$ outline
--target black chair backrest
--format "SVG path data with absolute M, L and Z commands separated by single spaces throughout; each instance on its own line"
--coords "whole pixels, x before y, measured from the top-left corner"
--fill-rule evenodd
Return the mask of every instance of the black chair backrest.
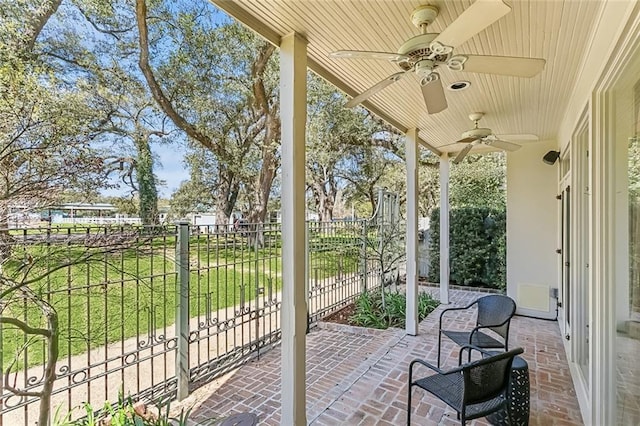
M 482 297 L 477 300 L 478 308 L 477 324 L 490 327 L 495 332 L 506 339 L 508 334 L 509 326 L 509 319 L 514 315 L 516 308 L 516 304 L 510 297 L 502 295 L 490 295 Z
M 466 405 L 480 403 L 495 398 L 506 390 L 510 376 L 512 363 L 515 356 L 523 352 L 523 348 L 517 348 L 508 352 L 502 353 L 476 361 L 466 365 L 463 369 L 464 383 L 464 391 L 463 400 Z

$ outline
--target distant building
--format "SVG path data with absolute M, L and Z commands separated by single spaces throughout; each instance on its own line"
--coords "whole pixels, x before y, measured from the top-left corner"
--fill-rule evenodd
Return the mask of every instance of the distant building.
M 140 217 L 128 217 L 125 215 L 117 213 L 117 208 L 109 203 L 65 203 L 60 205 L 51 207 L 43 212 L 52 224 L 97 224 L 101 225 L 118 224 L 142 224 Z
M 63 204 L 50 206 L 46 208 L 36 208 L 32 206 L 20 205 L 16 205 L 10 206 L 9 211 L 8 223 L 10 228 L 46 225 L 50 224 L 54 225 L 65 224 L 97 224 L 101 225 L 120 224 L 141 224 L 141 219 L 138 217 L 128 217 L 125 215 L 117 213 L 117 208 L 111 204 L 107 203 L 65 203 Z

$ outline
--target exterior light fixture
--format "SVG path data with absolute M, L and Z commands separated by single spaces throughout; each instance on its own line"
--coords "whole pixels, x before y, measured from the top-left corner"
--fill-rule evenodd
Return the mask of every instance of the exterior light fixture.
M 549 151 L 543 156 L 542 161 L 546 164 L 550 165 L 554 165 L 555 163 L 558 159 L 560 155 L 559 151 L 550 150 L 552 151 Z

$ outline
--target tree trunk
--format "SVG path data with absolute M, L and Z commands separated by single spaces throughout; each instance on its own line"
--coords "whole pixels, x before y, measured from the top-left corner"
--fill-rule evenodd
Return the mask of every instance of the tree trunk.
M 0 201 L 0 273 L 2 270 L 2 266 L 5 261 L 10 257 L 11 253 L 12 242 L 12 238 L 9 232 L 9 210 L 7 201 Z
M 37 303 L 45 316 L 47 320 L 47 324 L 50 334 L 47 338 L 48 343 L 47 356 L 47 360 L 45 366 L 42 394 L 40 401 L 38 425 L 48 425 L 51 411 L 51 397 L 54 383 L 56 378 L 55 369 L 59 354 L 59 338 L 58 315 L 54 308 L 41 299 L 37 298 Z
M 216 223 L 221 225 L 228 224 L 230 218 L 236 206 L 236 202 L 240 191 L 240 185 L 233 172 L 226 169 L 219 170 L 219 182 L 221 182 L 217 189 L 218 195 L 215 201 Z
M 38 308 L 46 320 L 46 328 L 32 327 L 25 322 L 16 318 L 0 316 L 0 328 L 5 324 L 10 324 L 19 329 L 27 336 L 39 336 L 46 339 L 47 352 L 42 381 L 42 390 L 36 391 L 14 388 L 8 382 L 10 371 L 3 371 L 1 387 L 19 397 L 38 397 L 40 402 L 37 425 L 48 426 L 51 413 L 51 398 L 56 377 L 55 369 L 59 354 L 59 325 L 57 312 L 50 304 L 40 297 L 28 287 L 18 285 L 18 291 L 20 295 L 19 303 L 32 304 Z M 40 344 L 35 341 L 28 344 Z
M 250 236 L 253 243 L 259 247 L 264 246 L 263 229 L 262 225 L 265 221 L 268 211 L 268 205 L 269 197 L 276 171 L 279 167 L 279 162 L 276 154 L 280 143 L 281 131 L 281 125 L 278 113 L 278 106 L 268 95 L 264 83 L 264 77 L 268 62 L 275 51 L 275 46 L 265 42 L 252 66 L 253 90 L 255 104 L 266 121 L 265 134 L 262 144 L 262 165 L 253 190 L 253 200 L 248 219 L 250 223 L 255 224 Z
M 330 196 L 325 192 L 324 188 L 316 188 L 316 207 L 319 217 L 320 222 L 331 222 L 333 219 L 333 202 Z
M 321 222 L 331 222 L 333 219 L 333 214 L 335 205 L 335 201 L 338 193 L 337 186 L 332 171 L 330 171 L 325 168 L 322 172 L 318 172 L 311 178 L 316 180 L 312 185 L 312 189 L 316 203 L 316 208 Z
M 269 197 L 276 171 L 279 168 L 278 159 L 276 155 L 277 146 L 280 139 L 280 121 L 277 117 L 268 116 L 263 148 L 262 166 L 255 185 L 252 207 L 248 219 L 250 223 L 265 223 L 268 210 L 268 205 Z
M 138 132 L 135 142 L 137 151 L 136 174 L 139 198 L 139 207 L 140 215 L 143 225 L 150 226 L 158 224 L 158 198 L 155 177 L 153 171 L 153 160 L 148 136 L 140 132 Z

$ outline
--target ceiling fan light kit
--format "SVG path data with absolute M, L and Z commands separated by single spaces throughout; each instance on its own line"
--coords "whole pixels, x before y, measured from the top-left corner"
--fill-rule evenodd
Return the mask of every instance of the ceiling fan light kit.
M 419 79 L 426 108 L 429 114 L 434 114 L 446 109 L 448 105 L 440 76 L 436 71 L 443 66 L 452 71 L 461 71 L 523 77 L 533 77 L 544 69 L 545 59 L 459 54 L 453 54 L 454 49 L 510 12 L 511 8 L 501 0 L 478 0 L 470 6 L 441 33 L 428 33 L 427 28 L 438 16 L 438 8 L 432 5 L 424 5 L 416 7 L 411 16 L 411 21 L 422 33 L 410 38 L 401 45 L 397 53 L 385 52 L 342 50 L 330 53 L 331 58 L 387 60 L 400 68 L 400 72 L 395 73 L 360 94 L 347 103 L 347 107 L 354 107 L 411 72 L 415 73 Z

